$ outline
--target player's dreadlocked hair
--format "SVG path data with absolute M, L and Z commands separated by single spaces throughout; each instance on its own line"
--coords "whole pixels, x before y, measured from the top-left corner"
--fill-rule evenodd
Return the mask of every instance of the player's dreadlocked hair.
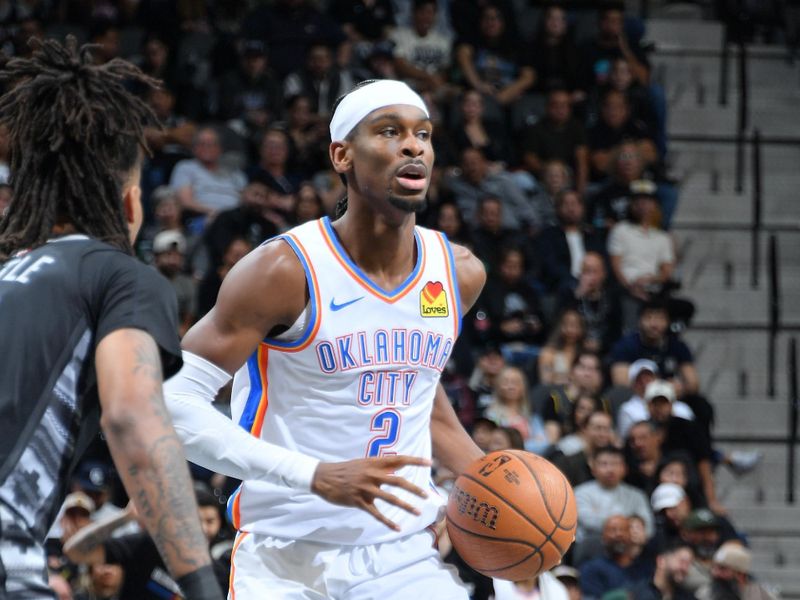
M 341 102 L 348 94 L 355 90 L 378 81 L 375 79 L 369 79 L 361 82 L 356 85 L 348 92 L 337 98 L 333 105 L 331 113 L 333 115 Z M 338 219 L 344 215 L 347 209 L 348 201 L 346 193 L 341 199 L 339 199 L 335 207 L 334 214 L 334 218 Z M 346 179 L 344 175 L 340 173 L 340 177 L 344 185 L 346 186 Z M 346 140 L 350 138 L 351 134 L 348 134 Z
M 93 65 L 90 51 L 97 46 L 85 45 L 79 48 L 75 37 L 69 36 L 64 45 L 52 39 L 32 42 L 33 57 L 11 59 L 0 74 L 0 80 L 11 88 L 0 100 L 0 122 L 9 128 L 11 156 L 10 168 L 13 199 L 0 223 L 0 257 L 19 249 L 40 246 L 50 237 L 53 226 L 59 222 L 70 222 L 78 231 L 132 253 L 127 224 L 121 202 L 123 180 L 139 159 L 140 147 L 146 149 L 144 125 L 158 121 L 150 108 L 126 90 L 125 81 L 136 81 L 155 87 L 157 82 L 126 61 L 115 59 L 102 66 Z

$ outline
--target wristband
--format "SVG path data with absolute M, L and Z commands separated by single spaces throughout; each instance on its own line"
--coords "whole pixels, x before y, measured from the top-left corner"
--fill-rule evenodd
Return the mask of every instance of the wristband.
M 223 596 L 218 582 L 214 573 L 213 567 L 209 564 L 189 573 L 178 579 L 176 581 L 180 588 L 183 596 L 186 600 L 223 600 Z

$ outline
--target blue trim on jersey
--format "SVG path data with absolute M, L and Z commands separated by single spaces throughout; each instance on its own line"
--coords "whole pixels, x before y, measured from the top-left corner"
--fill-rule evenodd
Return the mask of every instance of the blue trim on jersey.
M 404 291 L 407 286 L 412 282 L 419 272 L 422 264 L 422 243 L 415 227 L 414 234 L 417 253 L 417 258 L 414 268 L 407 278 L 398 286 L 394 290 L 390 291 L 385 290 L 373 282 L 350 257 L 341 244 L 337 235 L 331 224 L 330 218 L 326 215 L 322 220 L 324 226 L 339 256 L 366 285 L 377 293 L 391 298 Z
M 247 431 L 250 432 L 254 423 L 262 395 L 262 383 L 259 371 L 258 358 L 258 348 L 247 360 L 247 366 L 250 383 L 250 390 L 248 394 L 242 414 L 239 421 L 239 425 Z
M 235 490 L 228 499 L 225 512 L 229 523 L 233 526 L 233 507 L 236 499 L 239 495 L 241 491 L 243 483 L 240 483 Z
M 303 253 L 295 242 L 288 236 L 283 235 L 273 239 L 279 239 L 287 243 L 292 249 L 298 258 L 304 270 L 307 283 L 309 290 L 309 300 L 311 307 L 311 313 L 306 328 L 298 339 L 290 342 L 278 340 L 273 338 L 265 337 L 264 342 L 273 347 L 280 349 L 290 349 L 298 347 L 302 345 L 307 341 L 314 329 L 317 320 L 318 310 L 312 273 Z
M 458 280 L 456 274 L 456 268 L 451 244 L 447 237 L 443 232 L 439 232 L 444 242 L 445 247 L 447 251 L 450 265 L 451 277 L 453 284 L 453 289 L 455 296 L 456 313 L 458 318 L 458 334 L 460 335 L 462 328 L 462 320 L 463 318 L 461 304 L 461 298 Z

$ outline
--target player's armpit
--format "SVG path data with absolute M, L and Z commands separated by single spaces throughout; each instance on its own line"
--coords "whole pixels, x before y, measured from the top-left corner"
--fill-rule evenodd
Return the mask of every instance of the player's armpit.
M 238 370 L 266 336 L 277 327 L 290 327 L 305 309 L 307 290 L 304 270 L 288 244 L 277 240 L 256 249 L 236 264 L 224 280 L 214 308 L 188 331 L 182 342 L 183 348 L 213 363 L 231 374 Z
M 453 254 L 461 299 L 462 309 L 462 315 L 469 311 L 477 300 L 486 281 L 486 272 L 483 263 L 469 250 L 463 246 L 456 244 L 452 244 Z

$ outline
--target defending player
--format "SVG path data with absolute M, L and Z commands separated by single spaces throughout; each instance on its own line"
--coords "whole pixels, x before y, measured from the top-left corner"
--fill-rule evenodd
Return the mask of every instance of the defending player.
M 359 598 L 408 599 L 417 591 L 438 599 L 465 599 L 468 594 L 432 548 L 431 524 L 444 500 L 433 493 L 427 461 L 432 451 L 446 467 L 457 473 L 482 454 L 461 427 L 438 381 L 460 329 L 460 317 L 476 299 L 486 278 L 482 265 L 467 249 L 450 245 L 442 234 L 415 226 L 415 213 L 423 207 L 433 165 L 432 128 L 423 100 L 403 83 L 388 80 L 368 83 L 345 96 L 335 109 L 331 124 L 330 158 L 336 171 L 346 178 L 348 203 L 345 214 L 333 223 L 326 218 L 303 225 L 259 247 L 239 263 L 226 279 L 214 309 L 184 337 L 184 369 L 167 384 L 167 401 L 190 458 L 206 467 L 246 479 L 228 507 L 239 532 L 232 560 L 232 594 L 237 600 L 271 598 Z M 232 406 L 234 420 L 251 433 L 220 433 L 206 403 L 229 378 L 235 373 Z M 358 477 L 356 469 L 365 467 L 364 459 L 333 466 L 328 461 L 383 456 L 385 462 Z M 395 454 L 416 456 L 423 466 L 405 466 Z M 275 453 L 253 455 L 262 439 L 272 444 Z M 336 503 L 361 507 L 377 518 L 325 502 L 320 496 Z M 410 491 L 428 497 L 414 510 Z M 398 468 L 397 475 L 381 476 L 388 468 Z
M 162 397 L 162 373 L 172 375 L 181 365 L 174 294 L 165 279 L 133 258 L 131 245 L 142 222 L 139 185 L 143 124 L 153 117 L 146 105 L 125 90 L 125 79 L 154 83 L 131 65 L 117 59 L 104 66 L 94 66 L 87 46 L 78 50 L 74 37 L 65 46 L 51 40 L 35 46 L 32 59 L 12 59 L 2 71 L 2 79 L 13 87 L 0 100 L 0 121 L 10 129 L 12 201 L 0 225 L 0 263 L 0 337 L 3 341 L 3 358 L 0 362 L 0 597 L 12 600 L 37 600 L 56 597 L 48 587 L 43 541 L 63 499 L 70 472 L 101 424 L 122 480 L 173 575 L 189 599 L 223 598 L 212 570 L 181 445 L 171 425 Z

